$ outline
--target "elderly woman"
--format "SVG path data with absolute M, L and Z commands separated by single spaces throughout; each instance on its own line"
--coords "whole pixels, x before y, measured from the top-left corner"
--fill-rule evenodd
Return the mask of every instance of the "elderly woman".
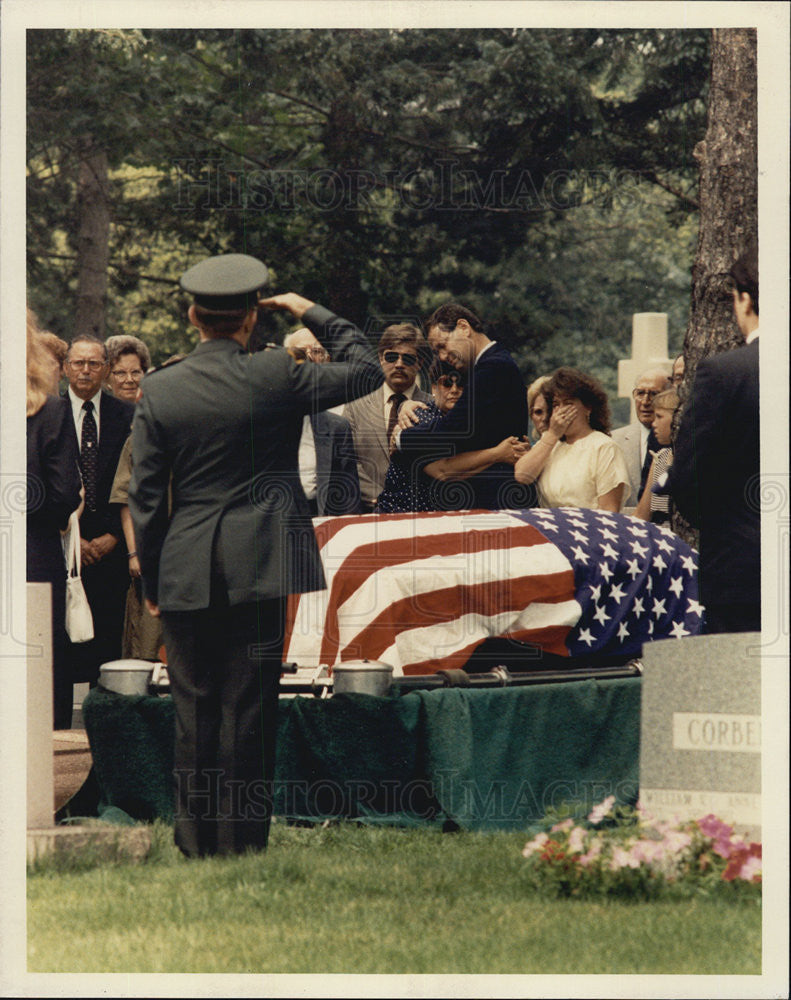
M 544 386 L 549 382 L 550 376 L 544 375 L 534 380 L 527 389 L 528 412 L 534 428 L 536 441 L 549 428 L 549 407 L 543 391 Z
M 161 623 L 149 614 L 142 601 L 140 578 L 141 573 L 128 502 L 128 491 L 132 468 L 131 434 L 121 453 L 110 496 L 110 503 L 119 505 L 121 524 L 128 551 L 128 566 L 130 577 L 122 642 L 122 657 L 155 661 L 159 659 L 159 649 L 162 644 Z M 130 335 L 115 335 L 106 340 L 110 370 L 108 384 L 113 394 L 135 404 L 140 397 L 140 385 L 145 372 L 150 366 L 150 355 L 147 347 L 140 339 Z
M 411 461 L 407 452 L 394 451 L 386 475 L 384 488 L 377 501 L 376 513 L 390 513 L 446 509 L 442 498 L 445 487 L 453 493 L 453 482 L 467 478 L 498 462 L 514 463 L 527 446 L 515 437 L 509 437 L 494 447 L 435 459 L 420 467 Z M 423 405 L 415 411 L 419 423 L 430 422 L 439 413 L 446 413 L 455 406 L 463 391 L 462 375 L 447 365 L 436 363 L 429 372 L 434 405 Z
M 151 365 L 149 350 L 143 341 L 131 335 L 114 335 L 106 339 L 109 367 L 109 374 L 106 387 L 117 397 L 131 403 L 136 403 L 139 385 L 145 373 Z
M 610 414 L 606 394 L 598 380 L 569 366 L 556 370 L 541 390 L 550 406 L 549 425 L 533 448 L 518 460 L 515 467 L 515 478 L 522 483 L 537 482 L 540 503 L 547 507 L 570 506 L 619 512 L 628 482 L 628 471 L 621 450 L 610 437 Z

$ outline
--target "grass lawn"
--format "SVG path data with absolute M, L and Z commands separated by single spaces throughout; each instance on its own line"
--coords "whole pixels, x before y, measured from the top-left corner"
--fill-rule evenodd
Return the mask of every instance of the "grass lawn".
M 155 825 L 153 853 L 144 864 L 43 861 L 28 876 L 28 972 L 508 974 L 761 974 L 761 912 L 759 902 L 701 896 L 650 902 L 547 900 L 533 894 L 523 879 L 525 834 L 457 833 L 341 825 L 300 829 L 275 823 L 267 854 L 188 861 L 172 846 L 170 827 Z

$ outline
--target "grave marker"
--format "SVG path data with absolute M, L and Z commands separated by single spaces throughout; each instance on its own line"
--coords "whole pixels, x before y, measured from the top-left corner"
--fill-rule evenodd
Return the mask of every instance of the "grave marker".
M 736 633 L 655 641 L 644 646 L 643 657 L 640 769 L 640 800 L 645 809 L 659 818 L 697 819 L 711 812 L 753 839 L 760 839 L 761 815 L 761 661 L 756 651 L 761 636 L 756 633 Z

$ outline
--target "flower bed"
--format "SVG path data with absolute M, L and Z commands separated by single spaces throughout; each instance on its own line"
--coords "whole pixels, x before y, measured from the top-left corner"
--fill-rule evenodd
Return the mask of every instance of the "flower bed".
M 617 806 L 613 795 L 592 809 L 585 823 L 580 823 L 570 816 L 548 815 L 543 824 L 544 828 L 528 842 L 522 852 L 527 861 L 528 880 L 534 888 L 555 895 L 570 897 L 610 896 L 636 898 L 654 898 L 661 894 L 699 892 L 703 893 L 722 892 L 760 898 L 762 869 L 761 843 L 748 842 L 734 833 L 733 828 L 711 814 L 697 820 L 668 822 L 655 819 L 638 804 L 637 808 Z

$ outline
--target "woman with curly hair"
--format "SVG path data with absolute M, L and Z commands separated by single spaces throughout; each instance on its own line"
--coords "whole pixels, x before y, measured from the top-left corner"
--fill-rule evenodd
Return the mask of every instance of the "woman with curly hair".
M 571 506 L 619 512 L 629 480 L 626 464 L 620 449 L 610 437 L 610 415 L 606 392 L 595 378 L 573 368 L 562 367 L 556 370 L 541 390 L 550 410 L 549 425 L 532 449 L 517 461 L 514 472 L 518 482 L 529 483 L 537 482 L 540 504 L 548 507 Z

